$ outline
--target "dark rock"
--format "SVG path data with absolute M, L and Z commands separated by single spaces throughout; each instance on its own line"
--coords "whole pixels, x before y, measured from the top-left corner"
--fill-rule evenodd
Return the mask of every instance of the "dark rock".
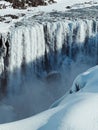
M 43 0 L 5 0 L 7 1 L 11 3 L 12 3 L 13 8 L 23 9 L 27 8 L 28 5 L 29 7 L 32 6 L 37 7 L 35 6 L 42 5 L 47 5 L 47 3 Z M 55 3 L 55 1 L 53 0 L 49 0 L 48 3 Z
M 71 9 L 71 6 L 67 6 L 66 9 Z

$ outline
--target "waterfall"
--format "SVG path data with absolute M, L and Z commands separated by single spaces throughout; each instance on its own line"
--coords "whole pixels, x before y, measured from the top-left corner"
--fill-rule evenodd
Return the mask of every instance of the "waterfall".
M 89 20 L 85 19 L 83 20 L 80 19 L 76 20 L 65 20 L 53 22 L 50 22 L 36 23 L 32 25 L 23 25 L 11 28 L 10 31 L 6 37 L 2 34 L 1 33 L 0 46 L 0 60 L 1 86 L 4 79 L 7 83 L 5 85 L 8 91 L 16 92 L 20 90 L 20 86 L 22 86 L 23 82 L 26 78 L 30 76 L 33 78 L 33 74 L 35 73 L 35 75 L 41 76 L 54 70 L 59 70 L 68 58 L 74 61 L 76 60 L 78 55 L 80 54 L 84 55 L 84 59 L 86 60 L 85 56 L 91 56 L 92 60 L 95 61 L 95 65 L 98 61 L 98 46 L 98 21 L 94 20 Z

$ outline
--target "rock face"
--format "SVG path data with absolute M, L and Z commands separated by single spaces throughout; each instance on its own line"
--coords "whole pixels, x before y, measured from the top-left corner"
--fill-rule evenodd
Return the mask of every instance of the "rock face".
M 34 6 L 35 7 L 39 5 L 47 5 L 49 3 L 54 3 L 54 0 L 5 0 L 7 1 L 13 4 L 11 5 L 15 8 L 22 8 L 22 9 L 27 7 L 30 6 Z

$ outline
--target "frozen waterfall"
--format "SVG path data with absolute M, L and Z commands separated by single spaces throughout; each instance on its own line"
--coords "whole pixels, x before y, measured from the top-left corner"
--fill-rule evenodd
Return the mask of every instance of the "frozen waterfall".
M 98 60 L 98 21 L 94 20 L 80 19 L 76 20 L 65 20 L 53 22 L 50 22 L 36 23 L 32 25 L 28 24 L 29 25 L 23 25 L 11 28 L 10 32 L 8 33 L 6 37 L 2 34 L 1 33 L 0 46 L 0 67 L 1 79 L 0 83 L 4 90 L 2 91 L 8 90 L 6 91 L 18 92 L 20 89 L 24 81 L 28 78 L 33 78 L 33 74 L 37 75 L 38 77 L 43 76 L 48 73 L 55 70 L 59 70 L 63 67 L 64 70 L 64 65 L 66 61 L 66 59 L 70 59 L 70 61 L 76 61 L 77 58 L 80 54 L 84 56 L 84 60 L 85 62 L 87 56 L 90 56 L 92 60 L 90 60 L 96 64 L 97 64 Z

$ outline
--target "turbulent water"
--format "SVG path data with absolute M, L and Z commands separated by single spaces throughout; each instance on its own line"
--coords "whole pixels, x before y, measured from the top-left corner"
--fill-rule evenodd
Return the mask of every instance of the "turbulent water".
M 21 22 L 16 23 L 14 27 L 12 27 L 6 36 L 1 33 L 0 46 L 0 69 L 1 77 L 0 82 L 1 96 L 2 98 L 2 94 L 12 95 L 16 95 L 15 99 L 7 99 L 7 101 L 4 100 L 4 102 L 13 106 L 16 111 L 20 113 L 18 113 L 18 119 L 34 114 L 43 110 L 49 107 L 52 102 L 60 97 L 70 86 L 73 80 L 77 74 L 94 65 L 98 63 L 98 21 L 95 19 L 78 19 L 74 20 L 66 18 L 61 20 L 55 19 L 56 16 L 52 18 L 51 22 L 49 18 L 47 21 L 40 20 L 40 16 L 36 17 L 34 16 Z M 58 85 L 53 82 L 47 85 L 47 75 L 53 73 L 58 75 L 60 74 L 62 80 L 59 81 Z M 24 108 L 24 113 L 20 114 L 23 110 L 21 104 L 27 105 L 25 109 Z M 26 94 L 22 97 L 21 95 L 24 95 L 26 90 Z M 23 114 L 27 112 L 27 115 Z

